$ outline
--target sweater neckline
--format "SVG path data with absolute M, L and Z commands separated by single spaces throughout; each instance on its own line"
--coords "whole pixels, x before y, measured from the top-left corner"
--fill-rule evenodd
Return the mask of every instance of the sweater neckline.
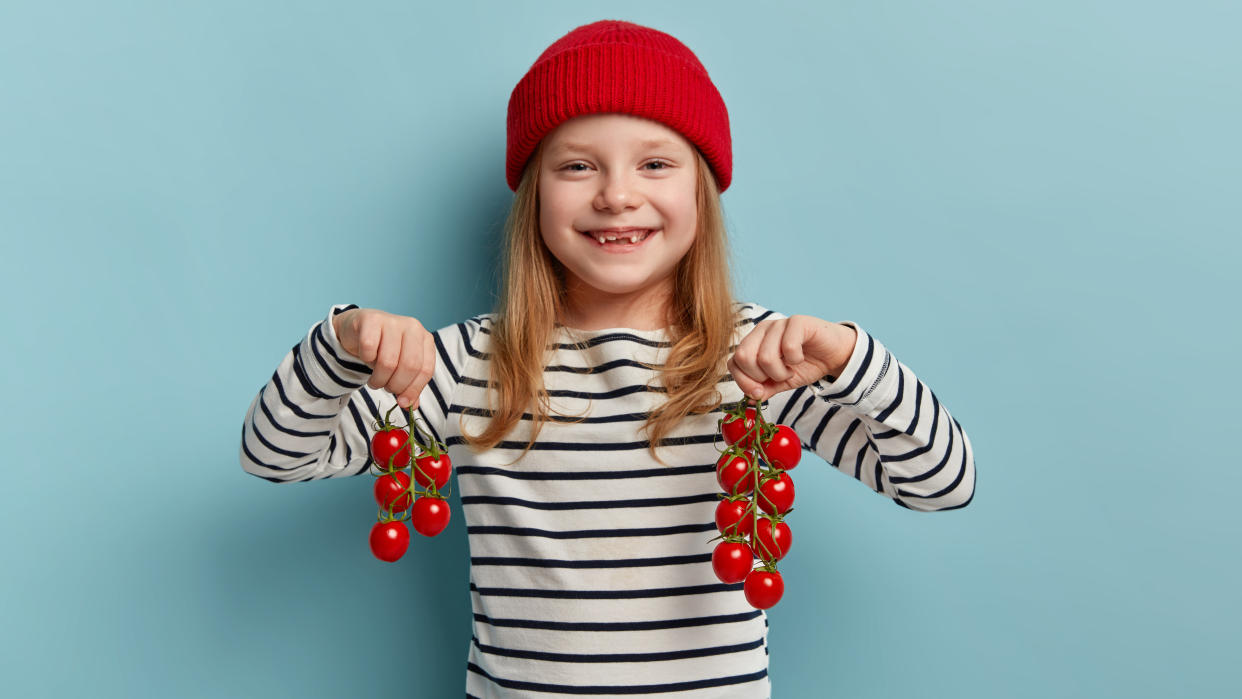
M 583 330 L 569 327 L 558 323 L 554 326 L 560 332 L 585 338 L 589 338 L 612 334 L 628 334 L 648 338 L 657 338 L 667 336 L 667 328 L 647 330 L 624 327 L 617 327 L 592 330 Z

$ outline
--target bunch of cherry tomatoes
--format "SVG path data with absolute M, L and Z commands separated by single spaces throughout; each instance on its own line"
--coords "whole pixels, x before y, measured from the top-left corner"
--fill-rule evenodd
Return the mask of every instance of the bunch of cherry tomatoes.
M 784 519 L 793 509 L 794 483 L 786 471 L 793 469 L 801 458 L 802 449 L 799 438 L 791 427 L 767 422 L 755 400 L 747 398 L 727 410 L 720 422 L 721 434 L 727 446 L 717 462 L 717 481 L 724 492 L 715 512 L 715 522 L 721 534 L 710 541 L 721 540 L 712 553 L 712 565 L 717 577 L 724 583 L 742 583 L 747 602 L 757 609 L 768 609 L 780 601 L 784 591 L 784 582 L 775 564 L 791 550 L 792 534 Z M 754 567 L 756 557 L 761 565 Z
M 389 420 L 393 407 L 381 418 L 376 416 L 377 430 L 370 442 L 370 453 L 374 466 L 379 472 L 374 487 L 374 494 L 379 507 L 377 522 L 371 529 L 369 540 L 372 553 L 382 561 L 393 562 L 401 558 L 408 549 L 410 535 L 404 523 L 408 518 L 416 531 L 425 536 L 435 536 L 445 529 L 451 519 L 449 506 L 440 490 L 449 482 L 452 466 L 446 447 L 418 425 L 411 406 L 406 427 L 394 425 Z M 420 450 L 413 460 L 414 487 L 406 470 L 411 462 L 411 440 Z M 418 438 L 425 435 L 426 443 Z

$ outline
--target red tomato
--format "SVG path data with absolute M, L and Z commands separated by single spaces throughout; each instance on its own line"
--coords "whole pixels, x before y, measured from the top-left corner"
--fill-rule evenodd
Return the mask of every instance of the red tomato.
M 381 468 L 385 469 L 389 468 L 391 458 L 391 466 L 397 469 L 404 468 L 410 461 L 409 435 L 406 430 L 398 428 L 386 430 L 380 430 L 371 438 L 371 453 L 374 460 Z
M 754 486 L 754 480 L 753 470 L 747 458 L 740 455 L 732 455 L 727 453 L 718 460 L 717 469 L 717 480 L 722 490 L 731 495 L 747 494 L 753 492 Z
M 794 484 L 791 477 L 782 470 L 776 478 L 761 483 L 757 499 L 761 508 L 769 514 L 783 514 L 791 508 L 794 501 Z
M 712 564 L 714 572 L 722 582 L 731 584 L 741 582 L 746 579 L 753 566 L 753 553 L 749 546 L 744 543 L 736 542 L 721 542 L 715 548 L 712 555 Z
M 716 526 L 721 533 L 743 536 L 748 536 L 752 533 L 754 521 L 753 511 L 748 500 L 721 500 L 716 508 L 715 517 Z
M 744 419 L 731 415 L 727 415 L 721 427 L 721 433 L 726 443 L 730 445 L 740 444 L 741 448 L 746 449 L 751 447 L 754 442 L 754 435 L 748 435 L 755 425 L 756 412 L 754 408 L 746 408 Z
M 779 572 L 772 572 L 761 570 L 753 570 L 745 579 L 743 590 L 748 603 L 758 609 L 768 609 L 775 605 L 783 597 L 784 587 L 783 580 Z
M 412 516 L 412 525 L 419 534 L 430 537 L 438 534 L 448 525 L 450 518 L 450 509 L 448 503 L 443 498 L 429 497 L 420 497 L 414 501 Z
M 415 459 L 414 477 L 417 484 L 425 488 L 434 481 L 437 489 L 444 487 L 449 480 L 451 471 L 451 459 L 447 453 L 443 453 L 436 457 L 426 454 Z
M 393 562 L 401 558 L 408 549 L 409 539 L 409 533 L 405 525 L 400 520 L 381 523 L 376 523 L 371 530 L 369 540 L 371 549 L 374 555 L 382 561 Z
M 788 525 L 784 522 L 774 523 L 769 517 L 761 517 L 758 521 L 756 531 L 751 534 L 751 545 L 757 556 L 764 561 L 774 561 L 782 559 L 790 550 L 792 542 L 792 534 Z
M 396 471 L 390 474 L 385 474 L 377 478 L 374 487 L 375 497 L 380 506 L 388 509 L 393 512 L 401 512 L 409 508 L 413 499 L 412 495 L 408 492 L 410 481 L 409 475 L 403 471 Z
M 778 425 L 772 439 L 763 445 L 764 451 L 770 464 L 780 469 L 789 470 L 795 468 L 800 460 L 802 453 L 802 447 L 798 436 L 792 428 L 786 425 Z

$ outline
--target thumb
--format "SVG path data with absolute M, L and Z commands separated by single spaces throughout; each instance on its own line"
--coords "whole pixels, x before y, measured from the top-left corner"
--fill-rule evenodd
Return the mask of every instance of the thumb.
M 730 360 L 729 367 L 729 372 L 735 383 L 742 391 L 747 396 L 761 399 L 765 397 L 766 390 L 763 384 L 754 380 L 743 372 Z

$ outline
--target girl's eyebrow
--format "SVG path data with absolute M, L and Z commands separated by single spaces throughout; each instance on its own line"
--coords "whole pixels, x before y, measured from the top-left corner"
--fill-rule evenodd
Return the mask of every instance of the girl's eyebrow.
M 637 144 L 643 149 L 669 146 L 676 146 L 675 142 L 669 139 L 662 139 L 659 138 L 643 140 Z M 588 144 L 584 144 L 569 142 L 563 142 L 557 146 L 554 150 L 581 152 L 590 152 L 591 148 Z

